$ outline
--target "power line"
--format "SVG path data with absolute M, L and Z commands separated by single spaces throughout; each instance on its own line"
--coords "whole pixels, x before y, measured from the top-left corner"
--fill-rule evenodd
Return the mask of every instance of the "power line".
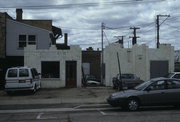
M 150 2 L 148 3 L 155 2 L 162 2 L 166 0 L 147 0 L 149 1 L 145 0 L 147 1 L 143 0 L 125 0 L 123 1 L 119 1 L 107 2 L 103 2 L 89 3 L 85 3 L 69 4 L 65 4 L 53 5 L 55 4 L 51 5 L 53 4 L 49 5 L 29 5 L 25 6 L 23 5 L 19 6 L 21 5 L 15 6 L 17 5 L 0 6 L 0 9 L 15 8 L 31 9 L 51 9 L 60 8 L 62 9 L 76 7 L 86 7 L 99 6 L 112 5 L 125 4 L 140 3 L 146 3 Z
M 169 25 L 168 26 L 173 28 L 180 32 L 180 28 L 175 27 L 175 26 L 170 25 L 166 23 L 165 25 Z

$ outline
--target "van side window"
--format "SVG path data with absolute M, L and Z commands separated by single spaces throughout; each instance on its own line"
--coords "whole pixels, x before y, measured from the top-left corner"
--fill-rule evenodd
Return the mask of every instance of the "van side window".
M 8 77 L 17 77 L 17 69 L 10 69 L 8 72 Z
M 29 76 L 28 69 L 19 69 L 19 77 L 28 77 Z

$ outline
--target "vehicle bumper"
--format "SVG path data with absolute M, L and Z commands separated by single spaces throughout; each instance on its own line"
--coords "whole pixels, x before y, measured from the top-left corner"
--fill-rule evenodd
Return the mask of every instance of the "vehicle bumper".
M 28 87 L 22 87 L 18 88 L 20 87 L 7 88 L 5 86 L 5 91 L 22 91 L 29 90 L 33 90 L 35 88 L 32 86 Z
M 107 100 L 108 103 L 113 106 L 122 106 L 126 105 L 126 101 L 128 101 L 124 98 L 116 98 L 108 97 Z

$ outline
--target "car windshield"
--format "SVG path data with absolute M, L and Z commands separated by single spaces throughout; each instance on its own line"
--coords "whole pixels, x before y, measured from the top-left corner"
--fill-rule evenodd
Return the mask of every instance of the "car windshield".
M 163 77 L 170 78 L 173 76 L 173 73 L 170 73 L 166 75 Z
M 140 84 L 133 89 L 139 90 L 142 90 L 151 84 L 153 82 L 150 80 L 145 82 L 144 82 L 141 84 Z

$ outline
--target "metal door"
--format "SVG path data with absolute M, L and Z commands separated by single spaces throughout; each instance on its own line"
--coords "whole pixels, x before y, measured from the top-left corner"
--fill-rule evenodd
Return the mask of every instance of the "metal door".
M 150 78 L 162 77 L 163 76 L 167 75 L 169 70 L 169 62 L 167 61 L 150 61 Z
M 77 85 L 77 62 L 75 61 L 66 61 L 66 87 L 76 87 Z

